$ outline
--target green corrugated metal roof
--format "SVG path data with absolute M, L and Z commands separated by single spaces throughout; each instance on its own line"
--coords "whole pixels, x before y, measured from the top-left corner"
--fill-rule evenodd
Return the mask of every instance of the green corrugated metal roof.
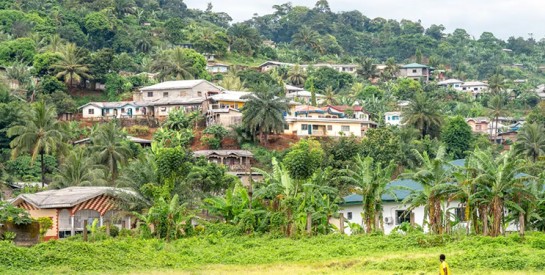
M 401 67 L 403 68 L 428 68 L 428 66 L 422 64 L 416 63 L 409 63 L 411 64 L 407 64 L 403 66 Z

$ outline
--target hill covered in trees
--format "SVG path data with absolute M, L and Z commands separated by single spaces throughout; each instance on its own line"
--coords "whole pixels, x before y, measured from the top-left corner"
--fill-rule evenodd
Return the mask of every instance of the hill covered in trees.
M 359 11 L 331 12 L 327 0 L 319 0 L 314 7 L 295 6 L 290 3 L 275 5 L 273 14 L 257 16 L 240 23 L 233 23 L 229 14 L 214 10 L 212 4 L 205 10 L 190 9 L 182 0 L 70 0 L 56 1 L 26 0 L 0 0 L 0 65 L 9 66 L 17 61 L 47 68 L 54 58 L 53 54 L 58 46 L 66 42 L 74 43 L 80 50 L 82 61 L 89 66 L 88 77 L 104 84 L 108 72 L 123 71 L 136 72 L 153 71 L 153 61 L 164 55 L 164 51 L 179 46 L 192 46 L 198 53 L 212 53 L 231 64 L 241 63 L 253 65 L 267 59 L 296 63 L 339 62 L 357 62 L 361 57 L 373 58 L 376 63 L 384 63 L 389 57 L 399 64 L 417 59 L 439 69 L 448 69 L 452 77 L 463 79 L 486 79 L 500 71 L 509 79 L 529 79 L 538 82 L 543 76 L 541 71 L 545 50 L 545 41 L 512 37 L 506 41 L 496 38 L 491 32 L 485 32 L 479 37 L 473 39 L 464 29 L 457 29 L 452 33 L 445 33 L 445 27 L 438 22 L 425 29 L 420 22 L 367 17 Z

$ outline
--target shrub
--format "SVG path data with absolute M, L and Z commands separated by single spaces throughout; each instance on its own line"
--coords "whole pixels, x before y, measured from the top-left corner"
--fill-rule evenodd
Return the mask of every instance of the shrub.
M 37 219 L 37 223 L 38 222 L 40 227 L 39 231 L 40 235 L 40 239 L 43 240 L 43 238 L 49 229 L 51 229 L 53 225 L 53 222 L 51 218 L 49 217 L 41 217 Z
M 138 125 L 134 125 L 126 129 L 128 134 L 134 135 L 141 136 L 149 134 L 150 130 L 149 127 L 145 126 Z

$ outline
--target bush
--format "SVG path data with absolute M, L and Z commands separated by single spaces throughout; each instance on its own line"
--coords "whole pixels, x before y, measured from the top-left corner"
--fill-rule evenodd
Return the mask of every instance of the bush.
M 207 145 L 209 149 L 213 149 L 213 150 L 222 148 L 221 147 L 221 140 L 213 136 L 206 135 L 201 137 L 201 142 L 202 142 Z
M 145 126 L 138 125 L 134 125 L 126 129 L 128 134 L 134 135 L 141 136 L 149 134 L 150 130 L 149 127 Z

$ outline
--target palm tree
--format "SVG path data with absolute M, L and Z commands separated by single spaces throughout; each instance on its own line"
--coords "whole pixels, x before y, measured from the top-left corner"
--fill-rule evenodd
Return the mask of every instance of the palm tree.
M 337 102 L 333 88 L 331 86 L 327 86 L 324 91 L 324 95 L 325 97 L 323 103 L 323 104 L 328 105 L 335 105 Z
M 367 80 L 375 78 L 377 75 L 377 67 L 375 63 L 375 60 L 371 58 L 363 58 L 360 62 L 360 66 L 357 70 L 357 74 Z
M 370 233 L 374 230 L 378 230 L 379 226 L 380 216 L 383 210 L 382 203 L 382 196 L 385 194 L 391 194 L 394 198 L 396 197 L 391 188 L 387 188 L 387 185 L 391 180 L 396 167 L 392 161 L 388 166 L 383 166 L 380 162 L 376 162 L 370 157 L 362 158 L 359 154 L 355 159 L 354 168 L 342 170 L 347 176 L 340 176 L 341 179 L 351 183 L 357 188 L 357 193 L 362 194 L 363 210 L 363 217 L 366 232 Z
M 293 85 L 300 87 L 304 84 L 307 76 L 304 70 L 297 64 L 290 69 L 288 73 L 288 81 Z
M 114 122 L 110 122 L 101 126 L 91 137 L 92 147 L 91 145 L 91 150 L 97 153 L 97 157 L 98 163 L 107 167 L 109 171 L 112 183 L 116 180 L 119 173 L 119 165 L 127 162 L 127 158 L 130 154 L 130 151 L 125 142 L 125 136 Z
M 525 124 L 519 133 L 515 145 L 515 150 L 516 154 L 530 158 L 533 162 L 537 161 L 539 157 L 545 154 L 545 135 L 543 126 L 541 124 L 533 123 Z
M 106 184 L 104 172 L 99 165 L 96 164 L 94 159 L 86 155 L 85 151 L 81 147 L 71 151 L 59 168 L 58 173 L 54 176 L 53 185 L 56 188 L 63 188 L 73 186 L 86 186 L 95 185 L 100 186 Z
M 60 36 L 59 34 L 55 34 L 50 36 L 49 35 L 49 40 L 47 45 L 40 50 L 43 52 L 53 52 L 55 53 L 60 51 L 62 47 L 64 41 Z
M 304 26 L 300 28 L 299 32 L 293 35 L 292 40 L 294 45 L 310 49 L 320 53 L 320 52 L 324 52 L 321 50 L 322 46 L 320 42 L 319 33 L 311 29 L 307 26 Z
M 502 92 L 505 87 L 504 77 L 502 75 L 498 74 L 495 74 L 491 76 L 489 80 L 488 79 L 489 88 L 494 95 L 496 95 Z
M 227 90 L 232 91 L 244 91 L 248 90 L 245 87 L 245 82 L 241 81 L 239 77 L 235 74 L 230 72 L 225 76 L 223 78 L 220 83 L 220 87 L 221 86 Z
M 15 137 L 10 143 L 12 150 L 12 159 L 23 153 L 30 153 L 33 163 L 39 154 L 41 165 L 41 170 L 42 188 L 45 184 L 45 166 L 44 155 L 62 151 L 64 149 L 63 136 L 56 118 L 57 116 L 54 107 L 48 106 L 42 101 L 33 104 L 29 112 L 27 113 L 22 125 L 17 125 L 9 128 L 7 133 L 9 137 Z
M 69 83 L 69 87 L 73 87 L 73 82 L 80 83 L 83 77 L 84 78 L 88 79 L 92 77 L 88 74 L 89 69 L 85 63 L 80 51 L 75 44 L 69 43 L 63 47 L 60 53 L 58 61 L 51 66 L 59 71 L 56 76 L 58 78 L 63 78 L 68 85 Z
M 134 14 L 136 11 L 136 7 L 137 7 L 134 0 L 118 0 L 113 4 L 115 4 L 114 8 L 115 12 L 116 13 L 118 18 L 122 18 L 126 14 Z
M 149 53 L 151 50 L 153 46 L 153 40 L 151 36 L 146 32 L 141 32 L 137 33 L 136 36 L 135 45 L 138 50 L 143 53 Z
M 443 233 L 442 212 L 441 202 L 443 198 L 437 190 L 438 186 L 448 183 L 452 177 L 452 170 L 451 166 L 445 159 L 445 149 L 442 145 L 438 150 L 436 157 L 432 159 L 427 152 L 421 153 L 414 149 L 413 152 L 418 159 L 422 163 L 422 167 L 415 172 L 406 173 L 402 177 L 408 177 L 422 185 L 422 190 L 412 192 L 405 198 L 404 203 L 410 203 L 410 210 L 411 210 L 423 205 L 425 206 L 424 221 L 429 217 L 429 224 L 432 232 L 439 234 Z
M 477 200 L 488 204 L 488 208 L 492 214 L 493 222 L 490 234 L 492 236 L 498 236 L 501 232 L 501 227 L 504 215 L 506 205 L 515 209 L 523 213 L 524 211 L 514 201 L 519 197 L 533 197 L 524 187 L 524 182 L 530 179 L 531 176 L 520 173 L 523 161 L 514 157 L 514 151 L 512 150 L 505 152 L 496 158 L 489 152 L 482 151 L 478 149 L 473 153 L 475 167 L 477 174 L 475 179 L 478 189 L 474 196 Z M 484 234 L 487 235 L 487 221 L 483 220 Z M 484 219 L 487 219 L 487 210 L 483 215 Z
M 434 130 L 439 129 L 442 123 L 442 117 L 439 109 L 436 102 L 430 99 L 425 94 L 421 93 L 417 93 L 414 97 L 410 102 L 407 108 L 403 113 L 403 121 L 402 123 L 414 126 L 414 127 L 420 131 L 422 138 L 429 134 L 434 134 Z
M 152 67 L 152 69 L 159 72 L 159 79 L 165 79 L 169 78 L 179 80 L 194 79 L 196 72 L 190 59 L 186 55 L 183 48 L 177 47 L 172 50 L 164 51 L 155 61 Z
M 266 143 L 268 142 L 268 133 L 277 133 L 282 131 L 285 123 L 284 118 L 284 114 L 288 109 L 287 100 L 283 97 L 278 97 L 274 95 L 278 93 L 262 84 L 257 90 L 257 92 L 242 97 L 247 100 L 243 108 L 243 117 L 242 122 L 251 131 L 254 136 L 258 131 L 260 134 L 260 140 Z
M 493 125 L 494 127 L 492 128 L 494 132 L 493 131 L 492 136 L 496 141 L 498 134 L 499 117 L 505 113 L 505 100 L 503 95 L 501 94 L 495 94 L 490 100 L 488 104 L 489 110 L 490 108 L 489 115 L 490 117 L 494 119 Z
M 385 65 L 387 65 L 386 66 L 383 72 L 382 77 L 386 79 L 386 80 L 395 78 L 399 70 L 399 66 L 396 63 L 394 58 L 388 58 Z

